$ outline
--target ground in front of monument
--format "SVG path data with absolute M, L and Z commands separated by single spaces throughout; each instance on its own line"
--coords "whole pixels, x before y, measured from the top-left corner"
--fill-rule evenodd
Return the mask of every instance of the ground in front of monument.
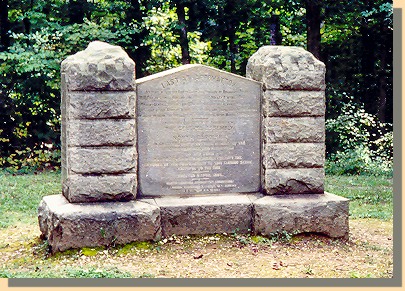
M 316 234 L 291 236 L 282 233 L 279 237 L 268 238 L 230 233 L 226 234 L 199 236 L 172 236 L 156 243 L 140 242 L 126 245 L 97 248 L 85 248 L 69 250 L 47 258 L 45 242 L 38 239 L 40 233 L 34 220 L 31 224 L 18 224 L 0 230 L 0 241 L 5 242 L 1 245 L 0 270 L 0 277 L 60 277 L 83 277 L 92 278 L 109 277 L 190 278 L 308 278 L 391 278 L 393 270 L 392 235 L 392 220 L 368 219 L 350 219 L 350 240 L 334 239 Z

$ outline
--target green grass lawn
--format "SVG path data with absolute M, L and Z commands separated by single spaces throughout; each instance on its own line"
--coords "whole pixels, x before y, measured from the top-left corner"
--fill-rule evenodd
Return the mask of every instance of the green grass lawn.
M 393 219 L 393 179 L 388 177 L 362 176 L 328 176 L 327 174 L 325 184 L 325 191 L 350 199 L 350 218 L 376 218 L 386 220 Z
M 0 227 L 8 227 L 18 221 L 26 223 L 37 223 L 37 208 L 43 196 L 61 193 L 61 181 L 60 172 L 45 172 L 37 174 L 21 175 L 13 175 L 0 172 Z
M 6 227 L 11 225 L 17 221 L 28 223 L 37 223 L 37 208 L 42 197 L 48 195 L 61 194 L 61 182 L 60 172 L 45 172 L 36 174 L 24 175 L 13 175 L 0 172 L 0 227 Z M 375 218 L 387 220 L 392 218 L 393 214 L 393 179 L 385 177 L 365 176 L 330 176 L 326 175 L 325 190 L 331 193 L 351 199 L 350 206 L 350 214 L 351 218 Z
M 188 255 L 184 244 L 180 245 L 174 242 L 162 245 L 157 242 L 152 245 L 157 249 L 149 250 L 138 244 L 129 244 L 125 246 L 117 246 L 108 250 L 104 248 L 69 250 L 47 258 L 46 242 L 39 239 L 38 234 L 37 208 L 43 196 L 61 193 L 61 172 L 47 172 L 25 175 L 12 175 L 0 171 L 0 254 L 0 277 L 13 278 L 57 277 L 106 278 L 153 277 L 164 272 L 152 268 L 161 268 L 162 261 L 178 264 L 170 271 L 166 270 L 169 277 L 176 277 L 177 268 L 183 268 L 189 264 L 196 263 L 180 276 L 193 276 L 188 273 L 201 269 L 195 276 L 202 277 L 215 266 L 222 263 L 232 271 L 232 265 L 235 269 L 248 270 L 252 259 L 258 258 L 257 265 L 268 264 L 262 270 L 254 271 L 253 275 L 266 274 L 273 271 L 271 264 L 267 255 L 276 252 L 287 260 L 294 260 L 294 256 L 288 252 L 299 252 L 297 262 L 284 270 L 285 274 L 272 274 L 268 276 L 283 277 L 307 276 L 309 265 L 319 277 L 349 276 L 364 277 L 389 277 L 392 264 L 392 251 L 390 247 L 393 210 L 392 178 L 365 176 L 326 176 L 325 191 L 350 198 L 350 220 L 356 220 L 351 229 L 351 240 L 349 244 L 341 240 L 318 237 L 308 240 L 303 236 L 296 240 L 282 241 L 275 241 L 275 248 L 268 246 L 269 250 L 244 261 L 249 254 L 249 247 L 258 248 L 269 243 L 268 238 L 244 236 L 232 236 L 222 237 L 220 241 L 224 247 L 211 248 L 212 240 L 202 246 L 199 239 L 189 238 L 195 250 L 206 249 L 219 255 L 220 251 L 228 252 L 217 259 L 204 256 L 204 262 L 214 264 L 203 267 L 192 256 L 179 263 L 180 258 Z M 337 271 L 332 267 L 318 266 L 310 260 L 316 253 L 330 264 L 340 265 L 341 270 Z M 344 258 L 346 266 L 342 268 L 342 261 L 337 260 L 341 257 L 333 255 L 338 250 Z M 132 260 L 137 260 L 132 269 L 128 269 L 127 263 Z M 234 256 L 235 263 L 224 264 Z M 306 267 L 304 271 L 300 270 L 301 264 Z M 106 264 L 106 260 L 110 260 L 110 265 Z M 238 247 L 242 242 L 244 247 Z

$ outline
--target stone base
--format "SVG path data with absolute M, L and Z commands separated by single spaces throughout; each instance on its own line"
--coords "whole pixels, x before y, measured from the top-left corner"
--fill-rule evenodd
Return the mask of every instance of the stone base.
M 259 199 L 254 202 L 254 232 L 265 236 L 275 232 L 284 231 L 292 233 L 322 233 L 332 237 L 342 237 L 347 238 L 349 233 L 349 200 L 345 198 L 325 192 L 324 194 L 278 195 L 266 196 Z
M 231 233 L 233 232 L 246 233 L 252 230 L 252 220 L 253 202 L 260 196 L 239 194 L 231 195 L 202 196 L 186 197 L 162 197 L 153 199 L 156 205 L 160 208 L 162 232 L 162 235 L 166 237 L 174 234 L 178 235 L 197 234 L 203 235 L 217 233 Z
M 42 237 L 47 238 L 52 253 L 66 250 L 72 248 L 91 247 L 115 244 L 124 244 L 136 241 L 159 240 L 161 236 L 160 219 L 160 213 L 159 208 L 148 203 L 139 201 L 119 202 L 69 203 L 63 195 L 54 195 L 44 197 L 40 204 L 38 211 L 39 226 L 42 233 Z
M 349 204 L 347 199 L 329 193 L 317 194 L 282 195 L 264 196 L 258 193 L 249 195 L 239 194 L 208 196 L 144 198 L 133 201 L 119 202 L 70 203 L 61 195 L 45 196 L 40 205 L 38 218 L 42 236 L 47 239 L 53 253 L 71 248 L 91 247 L 115 244 L 123 244 L 135 241 L 158 240 L 162 237 L 173 235 L 226 233 L 236 232 L 243 233 L 252 232 L 257 234 L 268 235 L 280 231 L 284 231 L 296 233 L 309 232 L 323 233 L 333 237 L 348 237 L 349 230 L 348 221 Z

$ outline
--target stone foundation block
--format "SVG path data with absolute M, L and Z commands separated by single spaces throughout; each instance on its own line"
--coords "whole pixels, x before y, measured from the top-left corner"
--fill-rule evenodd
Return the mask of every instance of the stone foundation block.
M 266 169 L 289 168 L 313 168 L 317 167 L 320 168 L 324 166 L 325 158 L 325 145 L 322 143 L 270 143 L 265 145 L 263 155 L 263 164 Z
M 53 253 L 66 250 L 72 248 L 91 247 L 115 244 L 124 244 L 135 241 L 158 240 L 161 235 L 159 207 L 138 201 L 123 202 L 85 203 L 76 204 L 70 203 L 61 195 L 53 195 L 44 197 L 41 202 L 38 211 L 39 226 L 43 237 L 47 239 Z
M 95 176 L 71 175 L 64 183 L 64 196 L 71 202 L 84 202 L 107 201 L 127 201 L 135 199 L 137 191 L 137 178 L 136 174 L 124 174 L 120 175 L 105 175 Z
M 178 235 L 197 234 L 203 235 L 206 234 L 221 233 L 225 232 L 230 233 L 235 231 L 245 233 L 251 229 L 252 221 L 252 201 L 248 195 L 230 195 L 183 197 L 162 197 L 154 199 L 156 205 L 160 207 L 162 227 L 162 235 L 166 237 L 174 234 Z
M 70 169 L 73 173 L 80 174 L 86 174 L 95 173 L 99 174 L 118 173 L 136 172 L 137 154 L 134 146 L 130 146 L 128 147 L 114 147 L 92 148 L 69 148 L 69 161 Z
M 325 121 L 324 117 L 295 117 L 291 118 L 287 117 L 268 117 L 263 119 L 263 130 L 264 138 L 266 143 L 324 143 L 325 139 Z
M 288 116 L 292 117 L 305 116 L 325 116 L 325 91 L 299 91 L 277 90 L 266 90 L 263 94 L 263 112 L 265 117 L 277 117 Z
M 95 91 L 91 92 L 67 92 L 67 97 L 69 100 L 67 110 L 70 119 L 103 119 L 107 118 L 116 119 L 126 119 L 135 118 L 135 108 L 136 92 L 134 91 L 125 92 L 103 91 Z
M 264 183 L 263 188 L 267 194 L 301 194 L 324 193 L 324 168 L 301 168 L 299 169 L 265 169 Z
M 121 120 L 116 120 L 74 120 L 68 121 L 68 132 L 69 137 L 67 141 L 70 146 L 103 146 L 126 145 L 135 145 L 135 119 Z
M 254 201 L 254 223 L 253 228 L 255 233 L 268 236 L 275 232 L 286 231 L 292 233 L 300 233 L 309 232 L 322 233 L 332 237 L 348 237 L 349 231 L 349 200 L 329 193 L 322 194 L 300 195 L 279 195 L 267 196 Z

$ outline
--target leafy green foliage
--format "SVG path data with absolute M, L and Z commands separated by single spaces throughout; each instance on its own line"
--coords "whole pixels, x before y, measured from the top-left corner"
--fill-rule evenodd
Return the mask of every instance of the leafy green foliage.
M 169 3 L 165 2 L 161 7 L 154 7 L 148 11 L 143 23 L 135 24 L 137 29 L 140 30 L 144 27 L 149 33 L 142 45 L 150 47 L 151 51 L 151 57 L 147 62 L 147 66 L 145 69 L 149 75 L 155 73 L 168 69 L 176 67 L 181 65 L 181 49 L 179 41 L 179 36 L 175 34 L 177 20 L 177 15 L 174 9 L 170 7 Z M 188 32 L 188 38 L 190 50 L 191 63 L 206 63 L 208 59 L 207 53 L 210 51 L 210 42 L 204 42 L 200 40 L 202 34 L 198 31 Z
M 68 56 L 85 48 L 91 40 L 100 40 L 122 46 L 136 62 L 136 72 L 139 77 L 181 65 L 181 49 L 179 31 L 183 28 L 187 29 L 189 51 L 192 63 L 203 63 L 244 76 L 248 58 L 260 47 L 270 43 L 270 27 L 274 17 L 278 18 L 282 40 L 281 45 L 307 46 L 307 15 L 304 0 L 288 1 L 281 0 L 267 1 L 236 0 L 178 1 L 159 0 L 149 1 L 87 1 L 83 0 L 71 1 L 52 0 L 48 1 L 9 1 L 8 9 L 9 35 L 11 42 L 0 54 L 0 167 L 16 172 L 26 172 L 31 170 L 58 169 L 60 162 L 60 62 Z M 384 165 L 383 174 L 389 168 L 392 158 L 392 128 L 384 123 L 392 123 L 392 41 L 393 37 L 392 2 L 384 0 L 372 1 L 341 2 L 328 0 L 315 2 L 321 7 L 321 59 L 327 66 L 326 81 L 327 119 L 330 119 L 327 138 L 329 169 L 335 173 L 368 173 L 379 164 Z M 185 8 L 185 24 L 179 25 L 176 4 L 181 3 Z M 0 49 L 4 48 L 5 40 L 1 39 Z M 380 129 L 377 120 L 382 122 L 384 129 Z
M 326 164 L 326 172 L 332 174 L 355 174 L 392 175 L 393 158 L 392 125 L 379 122 L 375 116 L 365 111 L 363 107 L 350 100 L 343 105 L 339 115 L 335 118 L 326 120 L 327 135 L 329 143 L 335 143 L 336 152 L 328 153 L 328 158 Z

